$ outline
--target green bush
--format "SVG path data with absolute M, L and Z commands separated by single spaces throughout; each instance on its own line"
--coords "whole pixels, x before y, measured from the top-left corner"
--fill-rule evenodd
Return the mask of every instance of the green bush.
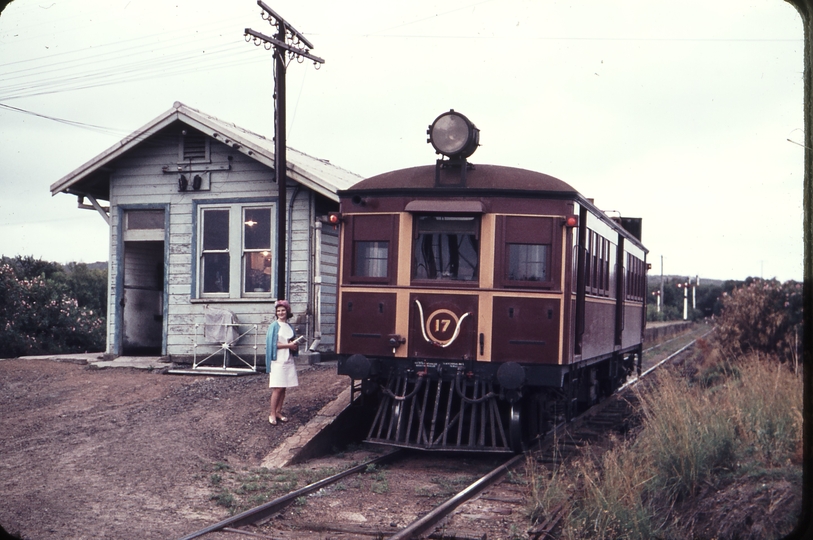
M 781 284 L 776 280 L 749 279 L 744 286 L 735 289 L 730 293 L 724 293 L 722 299 L 722 313 L 717 320 L 716 331 L 716 339 L 722 348 L 738 355 L 754 352 L 775 355 L 781 360 L 798 360 L 801 345 L 802 301 L 802 285 L 792 280 Z
M 6 358 L 27 355 L 70 353 L 104 350 L 106 341 L 105 306 L 99 304 L 98 290 L 80 303 L 77 297 L 95 288 L 106 287 L 106 274 L 93 273 L 85 267 L 80 270 L 78 265 L 72 266 L 70 276 L 64 272 L 61 265 L 22 257 L 10 259 L 4 257 L 0 263 L 0 357 Z

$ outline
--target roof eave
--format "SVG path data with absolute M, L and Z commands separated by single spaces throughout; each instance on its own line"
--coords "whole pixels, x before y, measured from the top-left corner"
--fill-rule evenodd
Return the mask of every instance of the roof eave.
M 252 141 L 249 137 L 242 134 L 239 129 L 231 129 L 221 121 L 206 115 L 177 101 L 173 108 L 159 116 L 118 143 L 63 177 L 50 186 L 52 196 L 58 193 L 68 193 L 81 194 L 82 190 L 77 190 L 75 186 L 106 165 L 130 150 L 138 144 L 176 121 L 180 121 L 204 133 L 244 154 L 271 169 L 275 168 L 275 152 Z M 341 186 L 312 173 L 307 172 L 305 168 L 287 159 L 287 174 L 289 178 L 322 195 L 335 202 L 339 200 L 337 192 Z
M 135 131 L 116 144 L 82 165 L 50 186 L 52 196 L 62 192 L 70 193 L 70 188 L 96 171 L 119 157 L 147 138 L 179 119 L 178 109 L 173 108 L 139 129 Z

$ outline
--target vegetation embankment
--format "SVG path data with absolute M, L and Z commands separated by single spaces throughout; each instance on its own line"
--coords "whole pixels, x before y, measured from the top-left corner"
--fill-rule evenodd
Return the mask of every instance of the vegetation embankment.
M 96 351 L 103 351 L 105 347 L 105 321 L 107 297 L 107 269 L 95 269 L 83 263 L 71 263 L 67 265 L 19 256 L 14 258 L 0 257 L 0 358 L 13 358 L 18 356 Z
M 530 461 L 530 513 L 533 521 L 542 521 L 564 506 L 561 538 L 665 538 L 778 538 L 791 532 L 801 511 L 802 455 L 802 379 L 798 353 L 799 325 L 801 321 L 801 289 L 771 281 L 755 281 L 725 295 L 713 339 L 699 342 L 693 357 L 659 377 L 660 385 L 640 395 L 641 425 L 635 436 L 617 443 L 611 451 L 589 457 L 548 473 Z

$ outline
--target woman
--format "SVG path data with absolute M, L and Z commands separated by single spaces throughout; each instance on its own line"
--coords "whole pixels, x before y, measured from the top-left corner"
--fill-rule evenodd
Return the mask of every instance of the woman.
M 298 344 L 292 341 L 294 337 L 294 331 L 288 322 L 291 316 L 290 303 L 284 300 L 278 300 L 275 307 L 276 320 L 269 326 L 266 337 L 266 370 L 269 375 L 269 386 L 272 390 L 270 401 L 270 409 L 269 424 L 276 425 L 277 421 L 284 422 L 288 420 L 281 412 L 287 388 L 298 386 L 298 380 L 292 351 L 298 351 Z

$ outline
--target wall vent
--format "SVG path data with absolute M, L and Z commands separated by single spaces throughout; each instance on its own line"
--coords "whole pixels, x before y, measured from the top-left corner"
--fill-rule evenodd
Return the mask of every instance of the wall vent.
M 199 161 L 208 159 L 208 140 L 207 136 L 200 132 L 192 130 L 187 130 L 185 134 L 181 136 L 182 160 L 187 161 Z

